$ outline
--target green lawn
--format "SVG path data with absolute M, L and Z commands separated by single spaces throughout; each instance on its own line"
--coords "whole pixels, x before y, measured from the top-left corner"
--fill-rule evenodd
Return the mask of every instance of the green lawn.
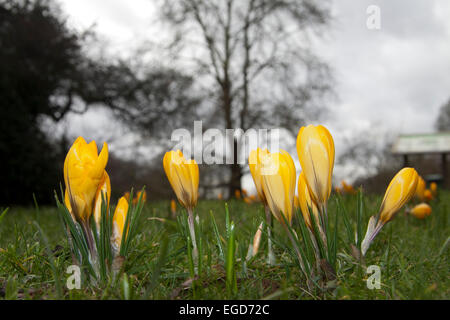
M 450 231 L 448 220 L 450 193 L 442 193 L 439 200 L 432 202 L 433 214 L 424 220 L 406 216 L 403 209 L 392 222 L 385 226 L 370 248 L 362 264 L 350 256 L 342 218 L 338 222 L 337 281 L 328 284 L 326 288 L 309 290 L 294 257 L 283 245 L 290 247 L 287 238 L 279 224 L 275 223 L 275 253 L 278 265 L 268 266 L 265 261 L 267 248 L 266 233 L 262 238 L 258 255 L 249 261 L 245 259 L 247 251 L 259 224 L 265 219 L 261 204 L 248 204 L 234 199 L 228 203 L 230 215 L 236 226 L 236 260 L 237 294 L 227 293 L 225 267 L 220 255 L 209 211 L 214 214 L 220 234 L 225 238 L 225 201 L 200 201 L 196 211 L 200 217 L 202 248 L 202 271 L 192 287 L 185 239 L 176 220 L 170 220 L 169 202 L 149 202 L 144 209 L 131 256 L 125 263 L 125 276 L 106 284 L 84 286 L 79 290 L 66 289 L 67 267 L 72 264 L 72 258 L 56 208 L 11 208 L 0 222 L 0 298 L 13 299 L 138 299 L 142 298 L 155 299 L 366 299 L 450 299 L 449 239 Z M 381 269 L 381 289 L 368 289 L 365 282 L 367 278 L 366 269 L 368 265 L 378 265 Z M 365 197 L 364 233 L 369 215 L 377 213 L 381 197 Z M 356 210 L 356 196 L 345 196 L 342 200 L 353 223 Z M 333 195 L 330 201 L 329 215 L 334 216 L 338 210 Z M 168 244 L 165 256 L 160 254 L 163 242 Z M 179 215 L 185 213 L 179 208 Z M 162 221 L 151 217 L 167 219 Z M 44 236 L 40 232 L 38 226 L 43 230 Z

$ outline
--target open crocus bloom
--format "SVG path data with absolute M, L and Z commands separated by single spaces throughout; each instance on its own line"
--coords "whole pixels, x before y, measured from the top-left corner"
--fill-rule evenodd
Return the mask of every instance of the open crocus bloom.
M 310 191 L 312 199 L 321 209 L 326 208 L 327 202 L 331 192 L 332 184 L 332 174 L 334 165 L 335 153 L 334 142 L 332 136 L 326 128 L 320 125 L 317 126 L 309 125 L 306 127 L 302 127 L 299 131 L 297 138 L 297 150 L 301 166 L 304 173 L 306 183 Z
M 285 150 L 280 150 L 280 153 L 265 153 L 261 155 L 261 160 L 262 168 L 261 172 L 263 177 L 262 184 L 264 194 L 272 213 L 279 222 L 283 223 L 285 221 L 281 218 L 281 214 L 283 214 L 287 221 L 291 224 L 294 203 L 296 172 L 295 166 L 291 156 Z
M 125 197 L 121 197 L 119 200 L 114 213 L 113 220 L 113 246 L 117 252 L 120 248 L 121 243 L 123 234 L 124 227 L 128 211 L 129 204 Z
M 172 187 L 178 199 L 183 206 L 188 209 L 192 209 L 196 206 L 198 197 L 199 171 L 197 163 L 193 160 L 186 160 L 180 150 L 172 151 L 166 153 L 163 159 L 163 164 L 165 172 Z
M 98 190 L 102 188 L 102 183 L 105 178 L 105 169 L 108 159 L 108 148 L 105 142 L 99 155 L 95 141 L 88 144 L 82 137 L 78 137 L 67 154 L 64 164 L 64 177 L 66 189 L 66 204 L 72 215 L 78 222 L 87 223 L 93 211 L 95 203 L 95 198 L 98 193 Z

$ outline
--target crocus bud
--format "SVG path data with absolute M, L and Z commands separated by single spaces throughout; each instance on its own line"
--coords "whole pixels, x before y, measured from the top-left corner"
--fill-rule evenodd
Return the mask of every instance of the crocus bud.
M 121 245 L 124 228 L 129 206 L 128 202 L 125 197 L 121 197 L 119 200 L 114 213 L 113 220 L 113 246 L 117 252 L 119 250 Z
M 282 223 L 285 222 L 281 216 L 282 213 L 287 221 L 291 224 L 294 201 L 296 176 L 296 171 L 294 163 L 291 156 L 286 151 L 282 150 L 278 153 L 266 153 L 261 157 L 263 181 L 262 181 L 263 191 L 269 207 L 272 213 L 277 220 Z
M 387 189 L 380 208 L 379 217 L 380 221 L 384 224 L 392 220 L 396 212 L 401 209 L 405 203 L 409 201 L 414 194 L 415 193 L 418 181 L 418 174 L 415 169 L 411 168 L 402 168 L 394 177 L 390 183 Z
M 430 187 L 430 191 L 431 191 L 433 196 L 436 196 L 437 194 L 437 186 L 436 182 L 431 182 Z
M 263 204 L 267 203 L 262 187 L 262 179 L 261 168 L 262 166 L 260 156 L 264 156 L 268 154 L 269 153 L 267 149 L 262 150 L 264 149 L 256 148 L 258 149 L 250 151 L 249 160 L 248 158 L 250 172 L 252 176 L 257 192 L 257 193 Z
M 433 196 L 432 192 L 428 189 L 427 188 L 424 192 L 424 200 L 428 202 L 432 200 L 433 200 Z
M 425 203 L 421 203 L 412 208 L 409 213 L 415 217 L 419 219 L 423 219 L 427 217 L 431 214 L 432 210 L 432 209 L 429 205 Z
M 101 182 L 97 191 L 95 199 L 94 216 L 95 221 L 97 226 L 97 230 L 100 230 L 100 225 L 102 209 L 101 211 L 103 198 L 104 197 L 106 201 L 107 211 L 108 213 L 108 209 L 110 200 L 111 192 L 111 188 L 110 179 L 106 171 L 104 171 L 104 174 Z
M 321 208 L 325 208 L 332 189 L 332 174 L 334 165 L 335 155 L 334 142 L 332 136 L 326 128 L 320 125 L 317 126 L 309 125 L 306 127 L 302 127 L 299 131 L 297 138 L 297 151 L 301 166 L 305 176 L 305 180 L 311 193 L 312 200 Z
M 198 197 L 199 171 L 197 163 L 193 160 L 186 160 L 180 150 L 172 151 L 166 153 L 163 160 L 164 169 L 170 183 L 180 203 L 188 210 L 192 209 L 196 206 Z

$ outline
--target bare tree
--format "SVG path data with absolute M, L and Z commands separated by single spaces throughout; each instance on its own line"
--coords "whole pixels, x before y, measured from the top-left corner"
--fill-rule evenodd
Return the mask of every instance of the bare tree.
M 436 120 L 435 126 L 438 131 L 450 131 L 450 99 L 443 105 L 442 105 L 438 116 Z
M 264 128 L 283 127 L 295 134 L 306 119 L 318 114 L 321 109 L 323 94 L 330 91 L 330 75 L 328 66 L 319 60 L 309 49 L 310 36 L 318 35 L 329 19 L 329 1 L 292 0 L 161 0 L 162 21 L 169 24 L 175 34 L 174 41 L 171 47 L 177 51 L 184 64 L 194 66 L 198 81 L 210 98 L 204 117 L 207 121 L 207 126 L 221 126 L 225 128 L 240 128 L 245 131 L 250 128 Z M 242 166 L 235 161 L 230 167 L 228 186 L 229 195 L 241 188 Z M 235 157 L 240 143 L 238 137 L 227 143 L 233 146 Z

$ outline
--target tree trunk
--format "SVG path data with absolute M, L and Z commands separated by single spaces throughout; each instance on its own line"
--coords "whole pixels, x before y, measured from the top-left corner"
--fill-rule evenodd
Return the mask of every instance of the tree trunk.
M 236 138 L 234 138 L 233 144 L 234 156 L 233 160 L 233 164 L 230 165 L 230 178 L 228 183 L 228 187 L 229 193 L 228 197 L 231 198 L 235 195 L 236 190 L 241 190 L 241 188 L 242 168 L 241 166 L 238 162 L 238 143 Z

